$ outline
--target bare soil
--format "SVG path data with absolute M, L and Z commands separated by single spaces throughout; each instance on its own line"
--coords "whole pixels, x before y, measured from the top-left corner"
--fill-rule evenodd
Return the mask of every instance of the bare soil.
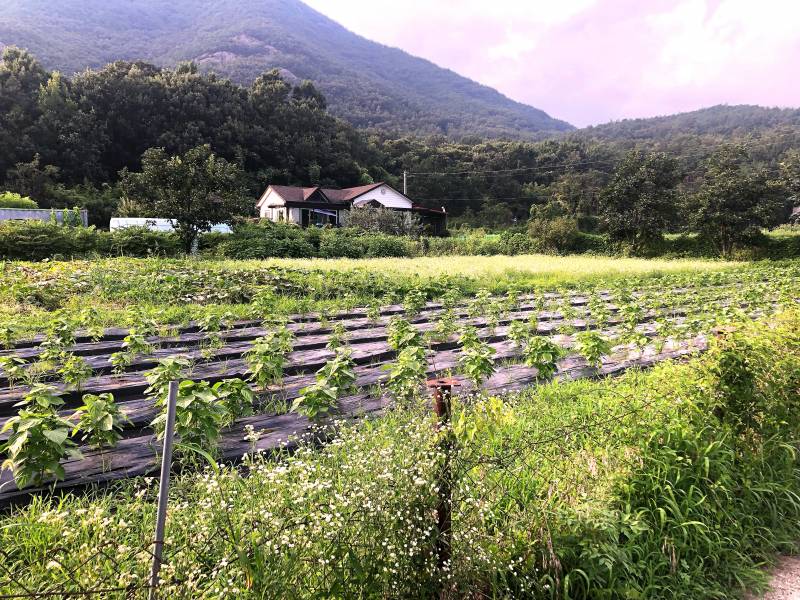
M 751 596 L 751 600 L 800 600 L 800 556 L 792 556 L 790 557 L 782 557 L 772 572 L 769 591 L 763 596 L 758 599 L 754 596 Z

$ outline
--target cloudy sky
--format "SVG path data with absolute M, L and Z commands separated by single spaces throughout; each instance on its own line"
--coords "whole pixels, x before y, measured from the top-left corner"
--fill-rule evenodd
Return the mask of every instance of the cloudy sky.
M 494 88 L 516 100 L 530 104 L 579 126 L 604 122 L 615 119 L 669 114 L 721 103 L 800 107 L 800 0 L 305 0 L 308 4 L 360 35 L 427 59 Z

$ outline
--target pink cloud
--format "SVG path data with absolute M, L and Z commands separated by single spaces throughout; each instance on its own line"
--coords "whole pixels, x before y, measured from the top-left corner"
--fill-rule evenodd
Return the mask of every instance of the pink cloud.
M 579 126 L 616 119 L 675 113 L 720 103 L 795 106 L 800 105 L 800 80 L 795 76 L 800 55 L 800 4 L 787 0 L 563 0 L 559 3 L 546 0 L 463 0 L 458 3 L 408 0 L 401 5 L 387 0 L 310 0 L 309 4 L 363 36 L 405 50 L 491 86 L 514 99 L 534 105 Z

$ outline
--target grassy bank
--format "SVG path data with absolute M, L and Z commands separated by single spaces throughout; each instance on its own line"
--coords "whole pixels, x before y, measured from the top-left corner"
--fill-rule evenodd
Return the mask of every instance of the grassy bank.
M 441 442 L 426 408 L 401 409 L 370 423 L 342 429 L 336 440 L 323 448 L 304 447 L 294 455 L 253 459 L 248 476 L 231 469 L 209 470 L 202 476 L 185 474 L 172 489 L 166 542 L 165 595 L 176 598 L 273 597 L 422 597 L 444 588 L 451 597 L 578 598 L 732 598 L 764 583 L 760 566 L 800 537 L 800 484 L 796 448 L 800 425 L 800 313 L 794 312 L 765 323 L 745 324 L 716 341 L 710 353 L 687 364 L 669 364 L 614 380 L 547 385 L 498 400 L 484 399 L 456 404 L 452 434 L 453 554 L 444 571 L 435 562 L 435 507 L 443 475 Z M 36 591 L 141 585 L 147 573 L 155 498 L 154 483 L 144 480 L 85 496 L 40 500 L 0 519 L 0 540 L 8 573 L 0 576 L 0 593 L 16 593 L 15 579 Z

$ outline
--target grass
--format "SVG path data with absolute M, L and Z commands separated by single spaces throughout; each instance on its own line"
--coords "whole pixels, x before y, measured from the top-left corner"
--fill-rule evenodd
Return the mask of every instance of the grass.
M 484 256 L 401 259 L 281 259 L 262 261 L 230 261 L 146 259 L 114 259 L 39 263 L 7 262 L 0 265 L 0 326 L 13 326 L 25 335 L 44 329 L 59 311 L 75 316 L 93 310 L 91 321 L 105 325 L 130 325 L 143 315 L 163 323 L 181 323 L 218 309 L 244 318 L 251 310 L 251 300 L 260 289 L 275 292 L 267 301 L 272 316 L 398 301 L 413 287 L 423 287 L 428 297 L 436 297 L 448 286 L 469 297 L 482 287 L 501 293 L 512 287 L 522 290 L 550 289 L 560 286 L 581 286 L 630 278 L 640 285 L 642 280 L 670 275 L 706 273 L 748 268 L 745 263 L 701 260 L 653 260 L 605 257 L 532 255 L 528 256 Z
M 483 279 L 501 277 L 523 277 L 533 284 L 553 286 L 582 281 L 632 276 L 687 272 L 713 271 L 733 267 L 740 263 L 711 260 L 687 259 L 668 260 L 578 255 L 566 256 L 541 255 L 497 256 L 459 256 L 399 258 L 353 259 L 272 259 L 253 265 L 267 264 L 290 268 L 308 268 L 324 270 L 349 271 L 360 269 L 381 273 L 401 274 L 426 278 L 432 278 L 444 275 L 457 275 Z
M 201 475 L 183 474 L 172 488 L 165 554 L 165 595 L 172 598 L 353 597 L 424 597 L 444 586 L 448 597 L 574 598 L 734 598 L 765 583 L 761 566 L 800 537 L 800 482 L 795 445 L 800 429 L 800 313 L 793 311 L 765 323 L 743 324 L 717 341 L 709 353 L 687 364 L 664 364 L 649 372 L 632 372 L 618 379 L 546 385 L 495 401 L 479 398 L 456 403 L 452 436 L 453 554 L 446 572 L 435 564 L 435 513 L 442 466 L 442 434 L 435 433 L 428 407 L 391 412 L 384 418 L 341 428 L 334 442 L 321 448 L 303 445 L 297 453 L 254 459 L 248 472 L 216 467 Z M 10 577 L 0 574 L 0 593 L 15 593 L 14 577 L 35 591 L 140 585 L 146 576 L 155 502 L 154 482 L 139 480 L 85 496 L 41 499 L 0 519 L 0 543 Z

